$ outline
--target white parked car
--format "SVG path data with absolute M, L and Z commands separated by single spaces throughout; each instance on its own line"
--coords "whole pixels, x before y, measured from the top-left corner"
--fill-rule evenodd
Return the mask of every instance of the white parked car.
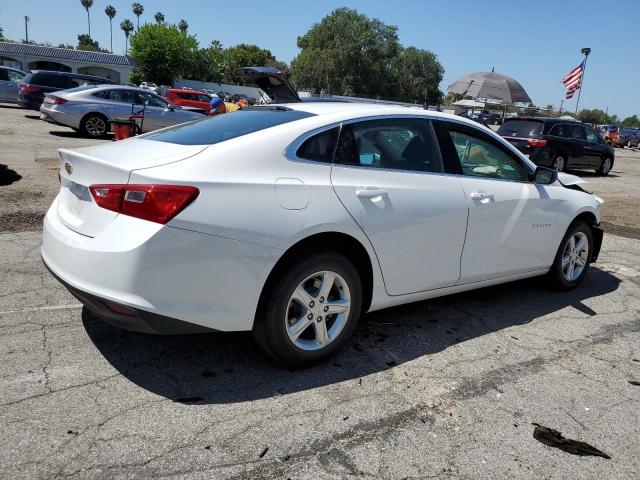
M 159 86 L 152 82 L 147 82 L 145 81 L 140 84 L 140 88 L 145 90 L 149 90 L 155 93 L 159 93 Z
M 74 150 L 60 149 L 61 190 L 45 217 L 42 258 L 54 275 L 96 315 L 122 328 L 155 333 L 252 330 L 264 351 L 282 363 L 297 366 L 313 363 L 332 353 L 351 336 L 361 313 L 539 275 L 548 275 L 549 284 L 568 290 L 581 282 L 600 249 L 602 234 L 599 226 L 602 200 L 578 187 L 576 178 L 534 165 L 502 138 L 472 121 L 431 111 L 366 104 L 300 102 L 277 106 L 254 107 L 169 128 L 127 140 Z

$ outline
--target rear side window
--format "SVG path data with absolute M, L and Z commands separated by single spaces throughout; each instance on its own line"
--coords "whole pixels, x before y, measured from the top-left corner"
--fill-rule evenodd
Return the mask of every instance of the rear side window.
M 9 78 L 8 74 L 8 70 L 1 68 L 0 69 L 0 81 L 7 81 Z
M 542 134 L 544 124 L 543 122 L 532 120 L 506 120 L 498 130 L 498 134 L 507 137 L 521 137 L 525 138 Z
M 332 162 L 336 144 L 338 137 L 339 128 L 336 127 L 317 134 L 307 139 L 296 152 L 296 157 L 303 159 L 328 163 Z
M 257 108 L 255 109 L 245 109 L 232 113 L 228 113 L 198 120 L 166 129 L 160 132 L 143 135 L 146 139 L 186 145 L 197 145 L 214 144 L 279 125 L 303 119 L 314 115 L 307 112 L 267 108 Z
M 365 121 L 343 125 L 340 134 L 335 156 L 335 162 L 340 164 L 374 168 L 382 168 L 421 172 L 442 172 L 442 164 L 434 133 L 430 123 L 427 119 L 409 118 L 395 118 L 391 119 Z

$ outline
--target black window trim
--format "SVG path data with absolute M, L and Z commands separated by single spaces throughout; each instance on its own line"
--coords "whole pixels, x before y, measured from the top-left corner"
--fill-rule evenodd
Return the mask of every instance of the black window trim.
M 392 114 L 390 115 L 378 115 L 353 118 L 325 125 L 309 131 L 300 136 L 289 145 L 284 151 L 284 155 L 288 160 L 297 162 L 315 164 L 313 165 L 339 166 L 345 168 L 351 168 L 371 170 L 412 174 L 444 175 L 448 174 L 444 165 L 444 157 L 441 150 L 440 141 L 435 123 L 436 118 L 431 116 L 423 115 L 399 114 Z M 432 172 L 426 171 L 411 170 L 387 168 L 380 168 L 374 169 L 359 165 L 344 165 L 335 163 L 335 152 L 337 148 L 337 141 L 332 156 L 331 162 L 325 162 L 298 157 L 297 152 L 306 140 L 316 135 L 332 129 L 338 127 L 338 140 L 344 124 L 345 125 L 367 121 L 384 120 L 389 119 L 402 119 L 423 120 L 431 124 L 436 142 L 435 147 L 436 151 L 440 157 L 441 170 Z
M 510 145 L 504 145 L 500 139 L 493 138 L 491 135 L 475 126 L 449 119 L 439 118 L 435 118 L 433 122 L 435 130 L 441 132 L 438 137 L 438 140 L 444 142 L 440 149 L 446 151 L 445 155 L 452 158 L 456 166 L 449 171 L 444 172 L 449 174 L 469 178 L 498 181 L 517 183 L 534 183 L 535 169 L 523 160 L 519 155 L 512 151 Z M 525 170 L 529 172 L 528 179 L 525 181 L 502 178 L 489 177 L 470 175 L 466 175 L 462 170 L 457 153 L 453 144 L 453 141 L 448 133 L 449 126 L 453 127 L 454 131 L 474 136 L 494 146 L 502 151 L 522 166 Z M 448 157 L 446 164 L 452 164 Z M 443 156 L 443 164 L 445 164 L 445 159 Z M 441 133 L 446 133 L 446 136 Z

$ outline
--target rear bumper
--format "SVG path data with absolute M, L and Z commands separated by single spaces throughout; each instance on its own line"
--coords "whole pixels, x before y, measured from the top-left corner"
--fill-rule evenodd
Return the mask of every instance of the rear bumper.
M 268 269 L 279 255 L 279 250 L 221 237 L 161 225 L 121 215 L 116 216 L 94 239 L 77 233 L 65 226 L 59 219 L 56 199 L 45 217 L 41 253 L 44 262 L 53 275 L 96 315 L 123 328 L 154 333 L 180 333 L 209 330 L 230 331 L 251 331 L 259 297 Z M 130 308 L 137 313 L 133 316 L 116 314 L 105 306 L 105 301 Z
M 29 95 L 19 94 L 18 98 L 17 103 L 21 107 L 33 110 L 39 110 L 42 103 L 44 99 L 44 96 L 40 97 L 36 95 Z
M 47 106 L 43 103 L 39 110 L 41 114 L 41 119 L 50 123 L 58 125 L 65 126 L 73 128 L 78 129 L 80 121 L 76 115 L 70 115 L 66 113 Z
M 107 307 L 108 300 L 96 296 L 75 288 L 61 278 L 52 271 L 43 258 L 43 262 L 51 274 L 77 299 L 94 315 L 104 321 L 116 327 L 127 330 L 143 333 L 166 335 L 181 334 L 204 333 L 217 331 L 214 329 L 202 326 L 139 309 L 131 309 L 135 313 L 131 315 L 120 314 L 113 311 Z

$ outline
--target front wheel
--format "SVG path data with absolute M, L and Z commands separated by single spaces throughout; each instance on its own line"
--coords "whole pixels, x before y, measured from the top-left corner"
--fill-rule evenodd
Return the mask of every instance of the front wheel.
M 356 268 L 343 256 L 329 251 L 315 253 L 300 261 L 283 273 L 259 307 L 254 324 L 254 336 L 263 349 L 279 363 L 292 367 L 303 367 L 319 362 L 335 352 L 352 334 L 360 316 L 362 305 L 362 284 Z
M 560 290 L 569 290 L 575 288 L 584 278 L 587 272 L 592 256 L 594 242 L 591 227 L 586 223 L 582 221 L 578 221 L 570 226 L 561 243 L 548 276 L 553 287 Z
M 613 162 L 612 162 L 611 158 L 607 157 L 602 162 L 600 166 L 596 171 L 597 175 L 604 176 L 608 175 L 611 170 Z

